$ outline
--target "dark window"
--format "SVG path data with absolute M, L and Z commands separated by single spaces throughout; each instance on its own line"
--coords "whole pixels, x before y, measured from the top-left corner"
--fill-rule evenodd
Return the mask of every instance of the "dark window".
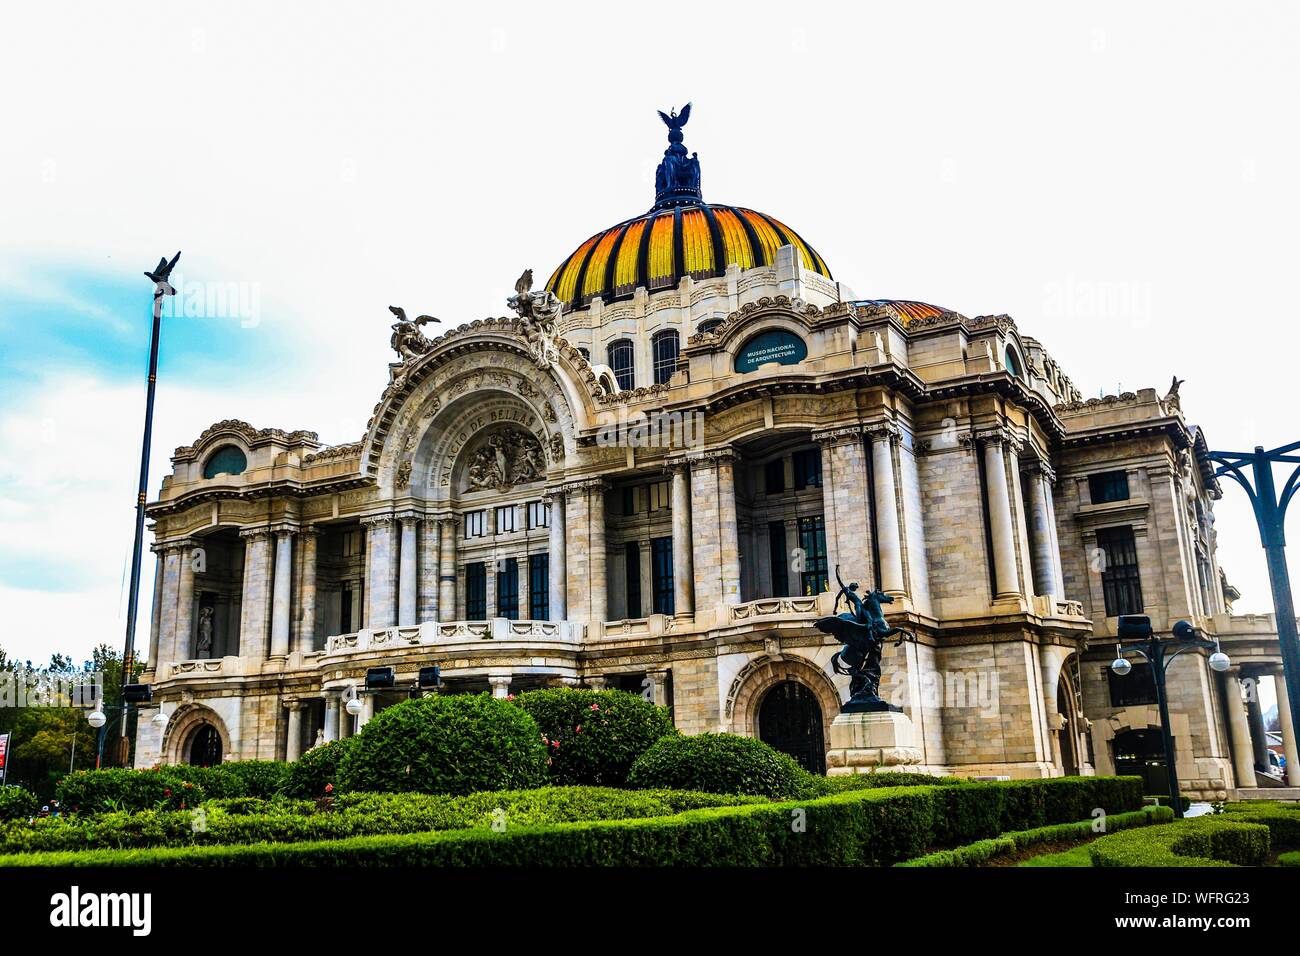
M 801 490 L 811 487 L 822 487 L 822 471 L 820 451 L 816 449 L 796 451 L 793 456 L 794 484 L 796 490 Z
M 519 589 L 518 560 L 512 557 L 499 562 L 495 580 L 496 592 L 495 616 L 517 620 L 519 615 Z
M 486 604 L 486 567 L 484 563 L 479 562 L 465 565 L 465 606 L 466 620 L 485 620 L 487 615 Z
M 660 537 L 651 540 L 653 613 L 670 615 L 675 613 L 673 571 L 672 537 Z
M 803 570 L 801 574 L 801 591 L 804 596 L 811 596 L 829 589 L 824 519 L 822 516 L 799 518 L 800 547 L 803 552 Z
M 542 552 L 529 555 L 528 560 L 529 588 L 529 617 L 533 620 L 548 620 L 550 615 L 549 596 L 549 552 Z
M 666 330 L 658 333 L 652 339 L 655 384 L 666 384 L 677 369 L 679 353 L 679 338 L 676 330 Z
M 203 478 L 209 479 L 221 474 L 237 475 L 243 472 L 247 466 L 246 457 L 241 449 L 231 444 L 220 448 L 208 459 L 203 472 Z
M 585 361 L 590 362 L 590 350 L 584 347 L 579 347 L 578 350 L 582 357 Z
M 607 348 L 608 364 L 613 371 L 619 387 L 622 391 L 634 389 L 634 349 L 632 341 L 624 338 L 613 343 Z
M 640 551 L 639 543 L 635 541 L 629 541 L 624 544 L 625 562 L 626 602 L 627 603 L 626 618 L 640 618 L 642 605 L 641 584 Z
M 352 629 L 353 605 L 353 592 L 350 586 L 346 585 L 342 588 L 340 596 L 339 633 L 349 633 Z
M 621 489 L 622 499 L 622 513 L 625 515 L 632 515 L 636 514 L 636 506 L 635 487 L 628 486 Z
M 1005 350 L 1005 362 L 1007 370 L 1014 376 L 1022 379 L 1023 375 L 1020 361 L 1016 352 L 1011 346 L 1007 346 Z
M 711 318 L 703 321 L 698 324 L 697 329 L 697 333 L 712 333 L 723 325 L 724 320 L 720 318 Z
M 785 491 L 784 458 L 777 458 L 766 463 L 764 467 L 764 483 L 765 493 L 770 495 Z
M 787 552 L 785 522 L 775 521 L 769 523 L 769 545 L 772 587 L 772 596 L 777 597 L 789 596 L 789 559 Z
M 1127 475 L 1126 471 L 1112 471 L 1089 476 L 1090 500 L 1094 504 L 1117 501 L 1128 500 L 1130 496 Z
M 1102 578 L 1106 616 L 1142 614 L 1143 605 L 1134 534 L 1131 527 L 1098 529 L 1097 544 L 1102 553 Z
M 1132 662 L 1132 669 L 1127 675 L 1119 676 L 1107 667 L 1111 705 L 1117 707 L 1148 705 L 1157 703 L 1157 699 L 1152 670 L 1149 664 L 1144 662 Z

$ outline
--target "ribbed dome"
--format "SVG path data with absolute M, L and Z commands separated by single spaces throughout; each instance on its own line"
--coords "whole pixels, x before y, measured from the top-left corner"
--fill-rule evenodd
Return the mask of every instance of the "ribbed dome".
M 596 233 L 560 264 L 545 287 L 571 308 L 581 308 L 597 295 L 607 302 L 629 297 L 641 286 L 651 291 L 674 287 L 687 275 L 697 279 L 722 275 L 731 263 L 743 269 L 774 265 L 777 248 L 790 244 L 798 250 L 805 269 L 833 278 L 823 259 L 796 232 L 774 218 L 746 208 L 706 203 L 702 200 L 699 159 L 684 148 L 682 129 L 690 117 L 689 103 L 680 113 L 659 114 L 669 130 L 669 146 L 656 172 L 656 202 L 649 212 Z
M 582 307 L 598 294 L 607 302 L 630 296 L 640 285 L 652 291 L 676 286 L 684 275 L 700 278 L 722 275 L 730 263 L 745 269 L 773 265 L 777 248 L 792 244 L 799 252 L 805 269 L 833 278 L 822 257 L 793 230 L 772 217 L 746 208 L 699 202 L 656 209 L 602 231 L 588 239 L 556 269 L 545 287 L 571 307 Z

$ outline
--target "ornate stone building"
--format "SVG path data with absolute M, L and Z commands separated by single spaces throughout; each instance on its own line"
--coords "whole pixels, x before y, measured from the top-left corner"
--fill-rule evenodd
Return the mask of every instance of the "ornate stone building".
M 1181 775 L 1189 790 L 1213 795 L 1254 783 L 1260 707 L 1243 701 L 1241 679 L 1277 672 L 1280 659 L 1269 619 L 1233 617 L 1215 554 L 1212 506 L 1220 490 L 1197 456 L 1205 441 L 1183 418 L 1176 385 L 1164 398 L 1151 389 L 1086 402 L 1043 346 L 1004 315 L 969 317 L 917 301 L 859 299 L 801 236 L 770 215 L 702 201 L 699 164 L 680 143 L 687 113 L 673 116 L 652 210 L 592 236 L 555 270 L 542 293 L 522 278 L 510 317 L 474 321 L 430 339 L 398 309 L 392 342 L 399 358 L 360 441 L 323 448 L 315 435 L 220 421 L 177 452 L 151 513 L 158 564 L 147 672 L 155 703 L 143 713 L 135 763 L 296 757 L 319 740 L 347 735 L 414 684 L 420 669 L 439 664 L 444 691 L 508 693 L 554 685 L 630 688 L 669 705 L 680 730 L 757 734 L 820 770 L 847 681 L 829 665 L 837 644 L 812 626 L 834 606 L 836 571 L 894 596 L 888 616 L 916 637 L 886 651 L 884 692 L 911 716 L 923 768 L 972 775 L 1030 776 L 1143 769 L 1160 752 L 1149 676 L 1110 677 L 1117 614 L 1147 613 L 1159 631 L 1184 617 L 1220 639 L 1238 668 L 1225 679 L 1196 654 L 1182 655 L 1169 671 Z M 394 667 L 396 690 L 361 694 L 368 668 Z

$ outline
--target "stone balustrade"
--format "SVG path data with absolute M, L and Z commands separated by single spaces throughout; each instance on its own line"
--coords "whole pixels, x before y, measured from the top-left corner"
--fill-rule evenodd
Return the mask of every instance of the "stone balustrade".
M 517 620 L 494 618 L 489 620 L 436 622 L 376 629 L 364 629 L 357 632 L 327 637 L 323 658 L 365 651 L 398 649 L 411 646 L 432 646 L 480 641 L 580 643 L 585 635 L 585 625 L 566 621 Z
M 738 623 L 761 618 L 796 615 L 813 616 L 821 616 L 820 595 L 766 598 L 729 606 L 729 619 L 731 623 Z

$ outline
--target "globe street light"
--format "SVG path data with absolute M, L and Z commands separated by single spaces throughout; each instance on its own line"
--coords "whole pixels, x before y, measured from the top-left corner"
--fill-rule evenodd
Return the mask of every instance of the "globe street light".
M 1122 677 L 1132 672 L 1132 665 L 1124 656 L 1123 640 L 1134 642 L 1128 649 L 1144 658 L 1150 664 L 1156 691 L 1172 808 L 1176 818 L 1184 818 L 1182 800 L 1177 775 L 1175 746 L 1170 726 L 1166 685 L 1166 672 L 1170 663 L 1183 651 L 1197 649 L 1214 649 L 1208 661 L 1210 668 L 1221 673 L 1231 666 L 1230 658 L 1221 650 L 1218 642 L 1199 638 L 1196 629 L 1186 621 L 1179 621 L 1172 628 L 1172 639 L 1160 639 L 1155 636 L 1148 617 L 1139 615 L 1119 616 L 1118 630 L 1121 641 L 1110 670 Z

